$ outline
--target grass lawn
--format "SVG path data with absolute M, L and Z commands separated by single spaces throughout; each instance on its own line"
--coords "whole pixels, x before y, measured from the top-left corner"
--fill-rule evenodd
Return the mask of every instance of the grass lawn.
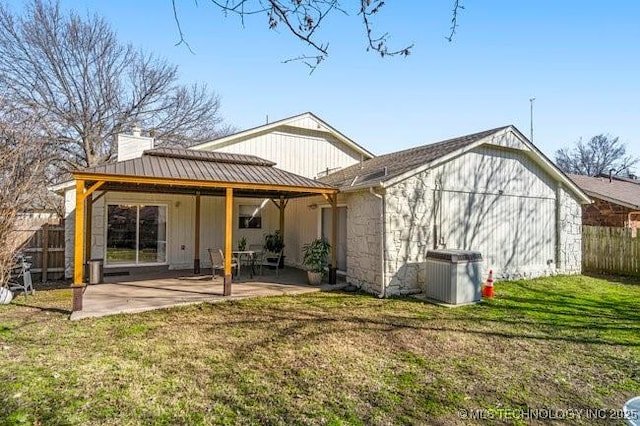
M 273 297 L 69 322 L 67 318 L 72 295 L 68 289 L 41 291 L 26 300 L 19 296 L 13 305 L 0 306 L 0 424 L 313 424 L 458 424 L 483 423 L 459 418 L 459 409 L 483 409 L 503 418 L 497 423 L 525 424 L 511 415 L 500 414 L 512 409 L 619 409 L 631 396 L 640 395 L 640 281 L 573 276 L 496 284 L 497 298 L 480 305 L 448 309 L 408 299 L 381 300 L 369 295 L 322 293 L 293 297 Z M 593 419 L 574 417 L 572 423 L 593 424 Z

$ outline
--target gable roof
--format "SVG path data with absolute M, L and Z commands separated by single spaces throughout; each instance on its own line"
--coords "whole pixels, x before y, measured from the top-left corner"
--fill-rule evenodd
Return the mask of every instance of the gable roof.
M 502 127 L 435 143 L 378 156 L 374 158 L 338 171 L 320 179 L 320 181 L 345 189 L 370 186 L 389 181 L 395 178 L 453 152 L 457 151 L 506 127 Z
M 633 209 L 640 210 L 640 186 L 636 182 L 624 180 L 614 179 L 610 181 L 608 177 L 593 177 L 581 175 L 568 175 L 582 190 L 586 192 L 589 196 L 607 201 Z
M 508 125 L 430 144 L 382 155 L 338 171 L 318 180 L 340 188 L 342 192 L 376 186 L 389 186 L 418 173 L 433 167 L 437 164 L 460 155 L 484 143 L 491 143 L 493 137 L 502 135 L 508 132 L 513 132 L 526 148 L 532 159 L 544 170 L 562 183 L 585 203 L 591 202 L 587 195 L 559 169 L 513 125 Z
M 319 189 L 334 189 L 331 185 L 291 173 L 274 167 L 275 163 L 252 155 L 246 155 L 192 150 L 177 148 L 158 148 L 144 151 L 142 157 L 97 166 L 80 170 L 73 173 L 74 177 L 81 178 L 89 177 L 94 179 L 102 176 L 109 177 L 155 179 L 178 185 L 187 182 L 222 183 L 264 186 L 272 185 L 280 187 L 299 187 Z
M 198 150 L 207 150 L 217 148 L 234 143 L 234 141 L 249 137 L 261 133 L 266 132 L 287 126 L 291 126 L 295 122 L 304 118 L 309 118 L 316 121 L 322 129 L 319 131 L 324 131 L 333 135 L 336 139 L 365 157 L 365 159 L 375 157 L 375 155 L 345 135 L 311 112 L 306 112 L 301 114 L 276 121 L 270 123 L 245 130 L 190 147 L 189 149 Z

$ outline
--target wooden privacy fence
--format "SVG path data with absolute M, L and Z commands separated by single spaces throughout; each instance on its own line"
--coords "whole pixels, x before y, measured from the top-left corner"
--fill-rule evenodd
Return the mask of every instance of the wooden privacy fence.
M 31 257 L 32 268 L 31 270 L 34 280 L 38 280 L 45 282 L 48 280 L 55 280 L 64 278 L 64 253 L 65 247 L 64 230 L 64 226 L 46 224 L 41 227 L 28 229 L 20 229 L 16 232 L 23 233 L 28 239 L 22 249 L 25 255 Z
M 589 272 L 599 272 L 628 275 L 640 275 L 640 236 L 630 228 L 583 226 L 582 246 L 583 250 L 583 270 Z

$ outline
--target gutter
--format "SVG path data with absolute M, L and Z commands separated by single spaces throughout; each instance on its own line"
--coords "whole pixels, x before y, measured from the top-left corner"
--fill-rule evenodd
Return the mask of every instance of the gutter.
M 380 215 L 381 223 L 380 244 L 381 250 L 381 291 L 378 297 L 381 298 L 386 298 L 386 289 L 387 285 L 386 274 L 386 240 L 385 235 L 386 231 L 385 214 L 385 201 L 384 196 L 375 192 L 374 187 L 369 187 L 369 191 L 372 195 L 381 200 L 381 211 Z M 380 185 L 382 188 L 382 183 Z

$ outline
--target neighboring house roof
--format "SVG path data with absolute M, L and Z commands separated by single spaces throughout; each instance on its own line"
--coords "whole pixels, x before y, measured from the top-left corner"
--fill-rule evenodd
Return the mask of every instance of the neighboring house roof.
M 390 186 L 404 179 L 464 153 L 484 143 L 490 143 L 492 138 L 512 131 L 524 145 L 533 153 L 532 157 L 537 164 L 559 181 L 563 182 L 567 187 L 586 203 L 591 202 L 586 194 L 578 187 L 522 134 L 515 126 L 509 125 L 472 134 L 454 138 L 435 143 L 378 156 L 374 158 L 346 168 L 319 179 L 323 182 L 338 187 L 342 191 L 356 190 L 374 186 Z
M 640 187 L 637 183 L 624 180 L 613 179 L 610 181 L 608 177 L 593 177 L 581 175 L 568 175 L 585 193 L 592 197 L 600 199 L 633 209 L 640 209 Z
M 75 172 L 73 176 L 96 176 L 100 175 L 168 179 L 175 180 L 178 186 L 181 180 L 192 181 L 207 181 L 225 183 L 236 183 L 334 189 L 330 185 L 304 177 L 273 167 L 275 163 L 250 155 L 232 154 L 219 152 L 197 151 L 175 148 L 158 148 L 145 151 L 141 157 L 84 169 Z
M 640 185 L 640 180 L 636 178 L 619 176 L 620 175 L 612 175 L 611 178 L 612 179 L 620 181 L 623 181 Z M 608 179 L 609 179 L 609 175 L 602 174 L 597 177 L 600 177 Z
M 295 122 L 304 118 L 310 118 L 319 123 L 321 130 L 332 134 L 337 139 L 366 158 L 373 158 L 375 155 L 346 136 L 342 133 L 314 114 L 310 112 L 305 113 L 294 116 L 263 125 L 252 128 L 206 142 L 189 148 L 194 150 L 213 149 L 228 145 L 240 139 L 246 138 L 261 133 L 292 125 Z

